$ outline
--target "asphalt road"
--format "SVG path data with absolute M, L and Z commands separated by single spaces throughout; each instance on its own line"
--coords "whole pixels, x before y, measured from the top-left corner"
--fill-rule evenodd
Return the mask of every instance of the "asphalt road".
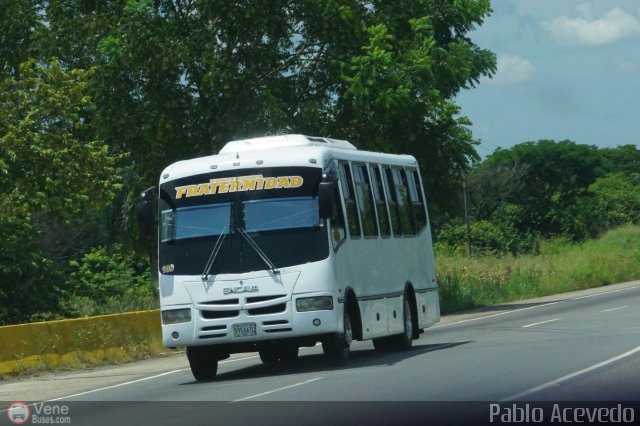
M 409 352 L 377 353 L 370 342 L 354 342 L 350 361 L 342 366 L 323 359 L 321 347 L 300 349 L 301 357 L 292 364 L 263 365 L 255 354 L 240 354 L 220 363 L 217 380 L 196 383 L 182 354 L 120 366 L 73 373 L 53 374 L 26 380 L 0 382 L 0 401 L 49 401 L 52 405 L 68 404 L 73 411 L 72 424 L 98 421 L 143 424 L 152 420 L 149 413 L 164 413 L 160 418 L 153 418 L 153 424 L 165 424 L 194 417 L 189 423 L 246 424 L 245 419 L 272 424 L 360 424 L 365 416 L 370 424 L 396 424 L 398 417 L 405 418 L 404 424 L 421 423 L 425 412 L 438 411 L 443 419 L 454 418 L 462 409 L 481 410 L 483 422 L 493 401 L 492 409 L 517 407 L 542 401 L 603 404 L 636 403 L 635 422 L 640 417 L 640 281 L 495 307 L 484 311 L 442 318 L 441 323 L 425 332 Z M 472 401 L 468 405 L 443 401 Z M 4 413 L 0 413 L 0 425 L 5 419 Z M 441 401 L 437 404 L 423 401 Z

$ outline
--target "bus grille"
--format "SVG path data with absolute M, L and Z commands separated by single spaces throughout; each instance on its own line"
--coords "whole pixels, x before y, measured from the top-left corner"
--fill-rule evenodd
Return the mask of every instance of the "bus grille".
M 260 315 L 280 313 L 285 311 L 286 309 L 286 303 L 282 303 L 275 305 L 266 307 L 251 309 L 248 310 L 248 314 L 251 315 Z
M 261 296 L 247 297 L 246 299 L 246 303 L 249 303 L 248 304 L 261 302 L 278 299 L 281 298 L 286 297 L 286 295 L 274 295 L 270 296 Z
M 203 318 L 208 319 L 214 319 L 231 318 L 239 316 L 239 311 L 237 310 L 212 311 L 207 310 L 200 311 Z
M 235 298 L 236 299 L 224 299 L 211 301 L 205 302 L 201 302 L 201 304 L 206 305 L 234 305 L 239 303 L 239 299 Z
M 227 334 L 225 333 L 223 334 L 203 335 L 201 335 L 200 334 L 199 339 L 209 339 L 225 337 Z

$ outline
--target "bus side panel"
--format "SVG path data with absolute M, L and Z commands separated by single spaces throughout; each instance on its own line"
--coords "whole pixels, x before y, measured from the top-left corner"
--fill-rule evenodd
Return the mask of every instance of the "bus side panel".
M 437 291 L 428 291 L 430 292 L 416 294 L 416 298 L 419 322 L 421 328 L 429 327 L 439 321 L 440 317 L 439 300 Z
M 370 315 L 371 333 L 372 337 L 380 336 L 387 334 L 388 328 L 387 309 L 385 299 L 376 299 L 369 302 L 370 308 Z
M 389 325 L 388 329 L 389 333 L 400 333 L 404 331 L 403 309 L 404 297 L 385 298 L 386 302 L 388 315 L 388 321 Z
M 426 320 L 427 322 L 426 326 L 430 326 L 434 324 L 440 320 L 440 310 L 438 293 L 434 291 L 432 292 L 427 292 L 426 294 L 427 300 L 427 316 Z M 428 307 L 432 308 L 430 309 Z
M 367 301 L 358 301 L 361 314 L 362 328 L 363 340 L 371 339 L 372 335 L 372 320 L 374 316 L 372 312 L 372 304 Z

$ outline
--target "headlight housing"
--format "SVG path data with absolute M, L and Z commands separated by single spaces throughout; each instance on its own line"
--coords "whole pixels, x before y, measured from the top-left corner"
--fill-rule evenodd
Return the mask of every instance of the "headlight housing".
M 191 311 L 190 307 L 185 309 L 181 309 L 167 310 L 162 311 L 161 316 L 162 314 L 162 323 L 166 325 L 181 323 L 190 322 L 191 320 Z
M 305 312 L 323 310 L 333 310 L 333 300 L 332 296 L 317 296 L 313 297 L 298 298 L 296 301 L 296 307 L 298 312 Z

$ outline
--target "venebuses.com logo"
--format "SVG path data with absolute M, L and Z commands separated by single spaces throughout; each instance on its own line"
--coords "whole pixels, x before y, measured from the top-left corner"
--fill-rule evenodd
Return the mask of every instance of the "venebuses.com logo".
M 32 404 L 28 404 L 23 402 L 12 402 L 6 412 L 10 423 L 18 425 L 22 425 L 28 422 L 31 424 L 71 424 L 70 410 L 69 405 L 49 402 L 37 402 Z
M 11 423 L 16 424 L 24 424 L 28 421 L 31 414 L 30 410 L 28 405 L 22 402 L 13 402 L 9 407 L 7 411 L 7 415 Z

